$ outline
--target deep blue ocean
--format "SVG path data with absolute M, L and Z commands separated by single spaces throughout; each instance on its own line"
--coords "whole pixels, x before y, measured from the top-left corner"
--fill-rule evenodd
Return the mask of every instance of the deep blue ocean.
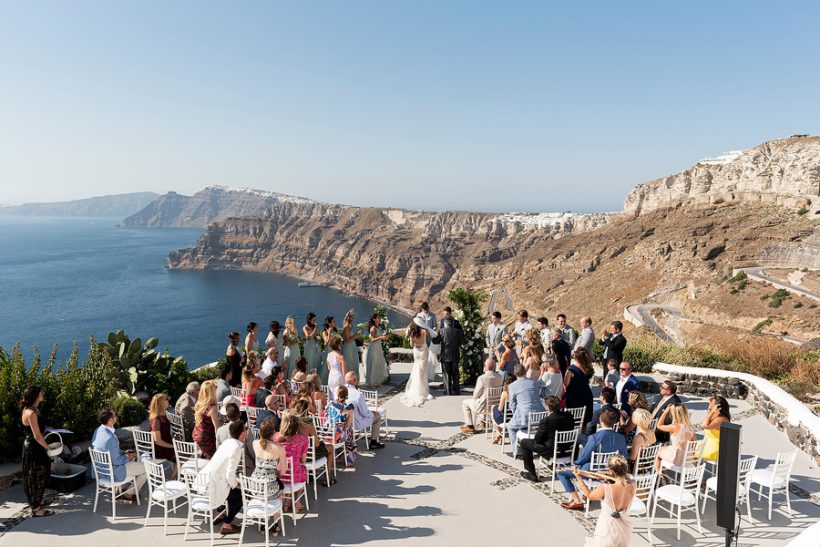
M 124 330 L 132 339 L 158 336 L 160 348 L 169 348 L 172 354 L 185 356 L 191 369 L 224 356 L 227 345 L 226 333 L 233 330 L 245 334 L 248 321 L 260 323 L 259 338 L 263 345 L 271 319 L 283 323 L 286 316 L 293 315 L 300 330 L 308 312 L 315 312 L 321 322 L 325 315 L 334 315 L 341 326 L 341 318 L 348 309 L 354 309 L 357 323 L 367 321 L 375 304 L 367 300 L 349 297 L 327 287 L 298 288 L 297 280 L 281 275 L 233 271 L 170 271 L 165 268 L 167 252 L 192 245 L 203 231 L 198 229 L 129 229 L 116 227 L 119 218 L 82 218 L 0 217 L 0 345 L 8 351 L 19 341 L 28 361 L 33 347 L 38 347 L 45 360 L 53 343 L 58 343 L 58 363 L 67 358 L 74 340 L 80 341 L 81 354 L 88 350 L 88 333 L 103 341 L 109 331 Z M 408 317 L 392 311 L 388 315 L 393 324 L 406 325 Z

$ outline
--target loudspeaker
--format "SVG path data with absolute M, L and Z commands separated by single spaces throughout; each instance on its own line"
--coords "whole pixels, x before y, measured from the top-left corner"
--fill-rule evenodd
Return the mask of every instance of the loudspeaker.
M 739 476 L 739 470 L 741 446 L 741 425 L 725 422 L 720 426 L 719 454 L 717 468 L 717 486 L 716 505 L 717 509 L 716 524 L 729 532 L 734 532 L 736 524 L 737 485 Z

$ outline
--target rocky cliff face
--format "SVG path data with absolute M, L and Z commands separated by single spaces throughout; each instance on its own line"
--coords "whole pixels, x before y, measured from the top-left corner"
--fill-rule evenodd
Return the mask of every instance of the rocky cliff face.
M 813 215 L 820 211 L 820 137 L 795 137 L 767 142 L 737 155 L 725 163 L 702 162 L 681 173 L 655 180 L 638 186 L 627 196 L 624 206 L 625 213 L 632 215 L 645 214 L 660 208 L 677 207 L 686 203 L 693 205 L 711 205 L 733 201 L 771 203 L 795 209 L 806 207 Z
M 43 203 L 30 203 L 13 206 L 0 206 L 0 215 L 50 216 L 71 217 L 112 217 L 123 218 L 141 210 L 157 198 L 158 194 L 150 192 L 138 192 L 134 193 L 118 194 L 63 202 Z
M 172 192 L 159 197 L 141 210 L 125 219 L 121 225 L 128 227 L 205 227 L 213 222 L 231 217 L 263 215 L 266 210 L 280 203 L 308 204 L 313 202 L 307 199 L 275 193 L 242 188 L 234 188 L 222 186 L 210 186 L 192 196 L 187 196 Z

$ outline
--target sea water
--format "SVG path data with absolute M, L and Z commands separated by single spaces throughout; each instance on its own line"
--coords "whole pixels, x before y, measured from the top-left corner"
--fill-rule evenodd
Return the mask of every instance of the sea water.
M 84 353 L 88 348 L 88 334 L 104 341 L 109 331 L 124 330 L 132 339 L 158 337 L 160 348 L 169 348 L 172 354 L 185 356 L 191 368 L 222 358 L 228 343 L 226 333 L 236 330 L 244 335 L 249 321 L 259 323 L 258 336 L 263 347 L 271 319 L 282 323 L 289 314 L 295 318 L 300 331 L 308 311 L 317 314 L 320 327 L 325 314 L 335 316 L 340 327 L 344 313 L 353 308 L 358 323 L 367 321 L 376 303 L 346 295 L 325 287 L 298 288 L 298 280 L 281 275 L 238 271 L 198 271 L 168 270 L 165 266 L 168 252 L 192 245 L 203 231 L 198 229 L 154 228 L 117 228 L 118 219 L 106 218 L 0 217 L 0 346 L 8 351 L 19 341 L 28 361 L 35 346 L 39 348 L 45 359 L 53 344 L 58 343 L 58 363 L 66 358 L 75 339 Z M 409 318 L 391 310 L 388 315 L 392 324 L 405 326 Z

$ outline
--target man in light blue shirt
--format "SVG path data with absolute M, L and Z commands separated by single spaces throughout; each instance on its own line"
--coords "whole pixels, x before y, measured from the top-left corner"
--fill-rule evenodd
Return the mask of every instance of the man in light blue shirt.
M 119 441 L 114 430 L 118 417 L 113 409 L 107 407 L 98 411 L 98 420 L 101 425 L 95 430 L 92 439 L 92 448 L 99 451 L 109 453 L 114 474 L 113 481 L 119 482 L 144 475 L 145 471 L 143 464 L 137 460 L 137 454 L 131 451 L 123 452 L 120 448 Z M 130 501 L 135 501 L 135 495 L 129 492 L 119 497 Z M 104 480 L 111 480 L 106 476 L 100 473 L 100 478 Z
M 528 425 L 530 412 L 546 412 L 543 402 L 543 394 L 544 384 L 540 381 L 535 381 L 525 376 L 526 368 L 520 363 L 515 366 L 514 373 L 517 379 L 509 385 L 509 397 L 510 405 L 513 415 L 507 425 L 510 436 L 510 441 L 513 447 L 514 457 L 516 453 L 516 436 L 518 431 L 527 429 Z

